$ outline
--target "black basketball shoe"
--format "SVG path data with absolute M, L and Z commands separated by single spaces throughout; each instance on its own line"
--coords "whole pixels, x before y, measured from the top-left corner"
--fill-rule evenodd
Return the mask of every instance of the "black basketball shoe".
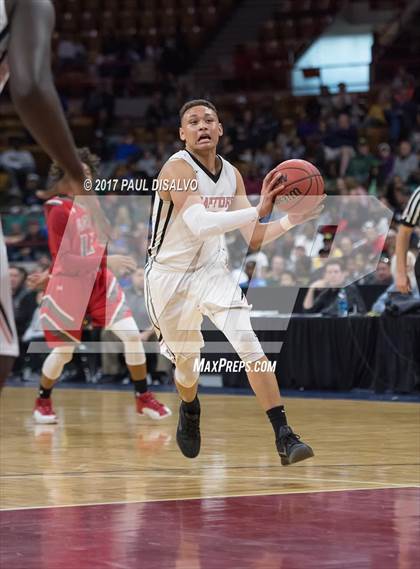
M 295 434 L 289 426 L 284 426 L 279 429 L 278 436 L 276 440 L 276 446 L 281 459 L 281 465 L 288 465 L 305 460 L 314 456 L 314 453 L 311 447 L 302 441 L 300 441 L 300 436 Z
M 185 406 L 181 402 L 179 413 L 179 418 L 176 437 L 178 446 L 185 457 L 190 458 L 194 458 L 199 455 L 201 445 L 200 424 L 200 407 L 198 404 L 198 412 L 193 414 L 185 410 Z

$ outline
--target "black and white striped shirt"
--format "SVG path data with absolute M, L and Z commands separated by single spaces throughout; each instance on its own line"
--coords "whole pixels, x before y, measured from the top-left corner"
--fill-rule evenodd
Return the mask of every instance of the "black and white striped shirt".
M 401 222 L 402 224 L 410 227 L 414 227 L 420 223 L 420 185 L 414 192 L 409 201 L 402 215 Z
M 7 15 L 5 0 L 0 0 L 0 62 L 4 58 L 7 50 L 7 46 L 9 31 L 9 24 L 8 20 Z
M 3 88 L 7 81 L 8 77 L 8 68 L 6 63 L 7 47 L 8 42 L 9 38 L 9 24 L 6 9 L 5 0 L 0 0 L 0 94 Z

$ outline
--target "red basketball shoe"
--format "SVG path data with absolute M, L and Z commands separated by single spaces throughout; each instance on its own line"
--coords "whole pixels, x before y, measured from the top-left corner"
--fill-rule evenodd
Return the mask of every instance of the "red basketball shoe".
M 33 415 L 34 419 L 38 424 L 50 424 L 57 423 L 57 417 L 52 407 L 52 403 L 51 399 L 39 398 L 36 399 Z
M 150 391 L 145 393 L 136 395 L 136 410 L 139 415 L 146 415 L 155 420 L 160 420 L 168 417 L 172 415 L 171 410 L 166 406 L 158 401 Z

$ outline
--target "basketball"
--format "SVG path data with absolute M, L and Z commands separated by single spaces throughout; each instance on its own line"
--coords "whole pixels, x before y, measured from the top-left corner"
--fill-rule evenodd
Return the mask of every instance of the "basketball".
M 296 159 L 291 159 L 281 163 L 276 167 L 276 171 L 282 174 L 279 179 L 279 184 L 283 184 L 284 188 L 276 198 L 276 205 L 281 211 L 299 214 L 303 214 L 311 210 L 317 206 L 321 199 L 324 193 L 324 181 L 318 169 L 312 164 L 304 160 Z

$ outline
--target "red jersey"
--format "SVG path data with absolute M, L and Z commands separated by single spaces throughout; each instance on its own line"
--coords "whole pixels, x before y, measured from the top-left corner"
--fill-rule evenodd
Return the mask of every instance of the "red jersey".
M 106 327 L 123 318 L 131 316 L 131 312 L 125 302 L 125 296 L 112 272 L 107 269 L 106 246 L 100 242 L 90 213 L 83 205 L 69 198 L 55 197 L 46 202 L 45 207 L 49 246 L 53 262 L 49 282 L 41 304 L 41 321 L 48 344 L 52 347 L 64 341 L 79 342 L 81 338 L 83 321 L 87 315 L 95 326 Z
M 55 197 L 47 201 L 44 208 L 48 232 L 48 242 L 52 260 L 52 270 L 55 275 L 81 275 L 97 271 L 106 268 L 106 246 L 100 243 L 89 211 L 81 204 L 67 197 Z

